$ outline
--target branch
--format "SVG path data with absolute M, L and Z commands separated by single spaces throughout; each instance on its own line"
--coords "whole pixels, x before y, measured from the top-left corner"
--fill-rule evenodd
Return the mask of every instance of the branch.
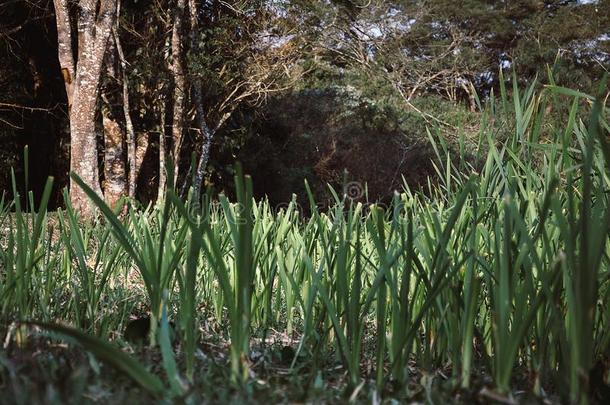
M 31 107 L 12 103 L 10 103 L 0 102 L 0 107 L 4 107 L 11 108 L 26 110 L 33 111 L 38 111 L 49 112 L 52 110 L 48 108 Z
M 0 122 L 2 122 L 11 127 L 15 129 L 21 130 L 24 128 L 22 127 L 16 126 L 16 125 L 2 118 L 0 118 Z

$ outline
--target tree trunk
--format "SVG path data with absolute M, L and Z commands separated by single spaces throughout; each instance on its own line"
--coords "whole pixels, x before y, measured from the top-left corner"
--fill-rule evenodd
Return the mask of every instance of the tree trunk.
M 102 195 L 99 178 L 95 117 L 97 100 L 97 87 L 99 79 L 93 82 L 88 80 L 89 77 L 99 77 L 100 69 L 92 62 L 89 66 L 78 69 L 74 101 L 70 115 L 71 146 L 70 151 L 70 170 L 77 175 L 99 195 Z M 73 207 L 85 218 L 91 218 L 93 214 L 93 208 L 84 191 L 71 180 L 70 189 L 70 198 Z
M 104 176 L 105 180 L 104 187 L 104 192 L 105 200 L 111 208 L 115 207 L 120 198 L 126 194 L 126 168 L 124 156 L 123 140 L 124 136 L 121 126 L 113 116 L 109 107 L 104 107 L 102 113 L 102 119 L 104 131 Z
M 69 112 L 71 108 L 74 89 L 74 80 L 76 75 L 75 68 L 75 63 L 72 48 L 72 28 L 70 20 L 68 5 L 68 0 L 54 0 L 54 4 L 58 38 L 58 57 L 60 64 L 61 71 L 66 90 Z
M 70 170 L 76 174 L 98 194 L 102 195 L 99 179 L 97 144 L 95 129 L 95 120 L 100 78 L 106 49 L 112 26 L 116 17 L 117 0 L 80 0 L 77 20 L 78 36 L 78 59 L 74 60 L 72 45 L 72 30 L 67 0 L 54 0 L 56 14 L 59 46 L 58 55 L 66 88 L 70 110 L 70 130 L 71 136 L 70 159 Z M 70 196 L 72 205 L 83 218 L 92 218 L 93 208 L 85 193 L 71 179 Z
M 182 144 L 182 136 L 184 128 L 184 116 L 185 94 L 186 83 L 183 59 L 182 50 L 182 40 L 183 22 L 186 0 L 177 0 L 177 4 L 174 11 L 171 43 L 172 51 L 172 59 L 171 70 L 173 74 L 174 89 L 173 100 L 173 114 L 172 133 L 173 149 L 174 179 L 173 183 L 177 184 L 179 172 L 180 155 Z
M 135 148 L 135 161 L 134 180 L 136 183 L 140 176 L 140 172 L 146 156 L 148 152 L 149 144 L 149 135 L 146 133 L 136 137 L 137 141 Z
M 114 37 L 121 68 L 123 108 L 127 138 L 127 146 L 129 169 L 128 194 L 131 199 L 135 198 L 137 182 L 137 169 L 136 148 L 137 140 L 130 114 L 130 106 L 128 86 L 128 81 L 126 69 L 127 64 L 124 55 L 117 30 L 115 28 L 114 33 Z
M 120 198 L 127 195 L 127 183 L 126 181 L 127 171 L 124 146 L 125 138 L 125 132 L 120 122 L 120 115 L 115 107 L 121 100 L 115 100 L 117 78 L 118 76 L 116 65 L 116 48 L 114 42 L 109 42 L 107 51 L 105 57 L 105 66 L 106 76 L 110 79 L 105 81 L 101 88 L 102 110 L 102 122 L 104 146 L 103 152 L 104 162 L 104 171 L 103 176 L 102 189 L 106 203 L 113 209 L 116 205 Z
M 198 128 L 203 138 L 202 142 L 201 151 L 194 177 L 193 192 L 196 199 L 199 196 L 206 167 L 209 161 L 210 149 L 214 133 L 209 127 L 206 121 L 203 105 L 203 99 L 201 89 L 201 81 L 197 76 L 193 81 L 193 95 L 196 112 Z M 197 9 L 195 0 L 189 0 L 190 34 L 190 46 L 192 52 L 198 52 L 198 47 L 196 34 L 198 27 Z
M 163 199 L 165 194 L 166 188 L 166 135 L 165 131 L 166 127 L 165 102 L 164 104 L 163 98 L 159 103 L 160 124 L 159 135 L 159 166 L 158 189 L 157 200 L 159 201 Z
M 198 197 L 200 193 L 206 168 L 209 161 L 210 151 L 214 134 L 206 125 L 204 126 L 199 122 L 200 127 L 204 138 L 202 143 L 201 152 L 196 170 L 193 187 L 193 192 L 195 197 Z M 195 102 L 200 105 L 197 94 L 195 90 Z M 197 115 L 199 116 L 204 113 L 197 107 Z M 202 119 L 197 120 L 202 122 Z

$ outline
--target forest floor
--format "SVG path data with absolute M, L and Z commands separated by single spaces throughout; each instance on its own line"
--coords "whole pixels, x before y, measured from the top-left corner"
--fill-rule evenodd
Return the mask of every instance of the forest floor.
M 245 386 L 238 388 L 230 383 L 229 344 L 212 333 L 199 343 L 196 358 L 196 379 L 184 396 L 172 399 L 177 403 L 370 403 L 489 404 L 560 404 L 559 396 L 546 393 L 538 397 L 532 392 L 533 377 L 516 372 L 516 380 L 523 389 L 515 390 L 509 397 L 493 391 L 491 378 L 483 367 L 474 373 L 472 389 L 462 390 L 451 375 L 451 365 L 429 372 L 411 366 L 409 370 L 411 376 L 409 386 L 402 389 L 387 383 L 385 392 L 379 393 L 376 389 L 373 356 L 364 359 L 362 383 L 353 390 L 346 390 L 348 380 L 346 371 L 332 353 L 322 357 L 325 363 L 323 368 L 316 364 L 312 354 L 301 354 L 294 359 L 299 342 L 281 334 L 271 332 L 263 346 L 261 339 L 253 341 L 250 357 L 250 378 Z M 4 345 L 0 352 L 0 403 L 27 404 L 103 403 L 108 404 L 135 403 L 155 403 L 156 399 L 124 375 L 109 365 L 100 361 L 77 345 L 59 342 L 33 328 L 33 334 L 21 345 L 17 344 L 15 324 L 1 331 Z M 164 375 L 161 351 L 139 344 L 129 344 L 119 339 L 122 349 L 158 375 Z M 607 387 L 600 386 L 591 403 L 603 404 L 610 396 Z M 181 369 L 180 343 L 175 343 L 176 359 Z

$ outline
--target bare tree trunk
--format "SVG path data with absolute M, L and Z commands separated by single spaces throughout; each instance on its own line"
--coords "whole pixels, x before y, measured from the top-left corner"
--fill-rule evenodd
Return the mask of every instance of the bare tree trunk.
M 75 91 L 74 104 L 71 111 L 70 118 L 71 145 L 70 162 L 70 170 L 76 174 L 98 194 L 102 195 L 99 179 L 97 145 L 95 126 L 95 117 L 97 97 L 97 80 L 94 84 L 83 77 L 90 77 L 99 76 L 99 71 L 93 63 L 89 64 L 82 64 L 89 65 L 77 71 L 77 81 Z M 84 191 L 71 180 L 70 189 L 71 204 L 84 218 L 90 218 L 93 213 L 93 209 Z
M 126 169 L 124 157 L 123 139 L 124 137 L 123 131 L 120 125 L 112 115 L 110 108 L 107 106 L 102 109 L 102 120 L 104 132 L 104 175 L 105 179 L 104 188 L 104 192 L 105 200 L 111 208 L 115 207 L 120 198 L 124 196 L 126 192 Z
M 105 58 L 106 75 L 111 79 L 102 86 L 100 91 L 103 102 L 102 107 L 102 122 L 104 145 L 103 155 L 104 157 L 104 173 L 102 185 L 105 201 L 110 207 L 114 208 L 121 197 L 127 195 L 127 185 L 126 181 L 127 171 L 124 147 L 125 133 L 120 123 L 120 119 L 114 107 L 115 103 L 113 104 L 114 85 L 117 81 L 116 58 L 116 48 L 114 42 L 109 42 Z
M 95 117 L 101 72 L 108 41 L 116 15 L 117 0 L 80 0 L 77 23 L 78 31 L 78 59 L 74 61 L 72 46 L 71 26 L 67 0 L 54 0 L 56 12 L 59 48 L 58 53 L 70 106 L 70 129 L 71 135 L 70 170 L 75 173 L 97 193 L 102 196 L 99 178 Z M 92 218 L 93 208 L 84 191 L 71 180 L 70 195 L 72 206 L 85 218 Z
M 177 4 L 174 13 L 171 43 L 172 51 L 172 59 L 171 70 L 173 74 L 174 87 L 173 104 L 173 118 L 172 129 L 174 176 L 174 184 L 177 183 L 179 172 L 179 166 L 184 126 L 184 116 L 185 94 L 186 82 L 182 51 L 182 42 L 183 22 L 186 0 L 177 0 Z
M 211 146 L 214 134 L 206 124 L 203 118 L 198 118 L 203 116 L 204 112 L 203 111 L 201 99 L 201 91 L 200 88 L 194 91 L 194 95 L 197 111 L 199 128 L 203 136 L 203 140 L 201 148 L 201 153 L 198 162 L 194 179 L 193 190 L 194 196 L 199 196 L 204 176 L 209 160 Z
M 122 85 L 123 107 L 124 119 L 125 119 L 127 151 L 129 167 L 128 194 L 131 199 L 135 198 L 136 187 L 137 183 L 137 174 L 136 149 L 137 140 L 130 114 L 130 106 L 128 86 L 128 81 L 126 69 L 127 64 L 125 59 L 117 29 L 113 28 L 113 34 L 121 68 Z
M 140 176 L 140 172 L 146 155 L 148 151 L 149 145 L 149 134 L 139 134 L 141 135 L 136 137 L 137 141 L 135 149 L 135 161 L 134 180 L 137 184 L 137 180 Z
M 206 121 L 201 88 L 201 79 L 195 78 L 193 84 L 193 95 L 196 112 L 198 128 L 203 138 L 202 142 L 201 151 L 194 178 L 193 191 L 195 198 L 199 196 L 206 167 L 209 161 L 210 151 L 214 133 L 209 127 Z M 190 44 L 192 52 L 196 52 L 198 48 L 196 35 L 198 27 L 197 9 L 195 0 L 189 0 L 190 34 Z
M 158 191 L 157 200 L 159 201 L 163 199 L 164 197 L 166 186 L 166 135 L 165 131 L 166 127 L 166 122 L 165 107 L 164 98 L 159 103 L 160 124 L 159 137 L 159 170 Z
M 72 47 L 72 32 L 68 6 L 68 0 L 54 0 L 54 4 L 58 38 L 58 57 L 67 95 L 69 112 L 72 105 L 74 82 L 76 74 L 75 64 Z

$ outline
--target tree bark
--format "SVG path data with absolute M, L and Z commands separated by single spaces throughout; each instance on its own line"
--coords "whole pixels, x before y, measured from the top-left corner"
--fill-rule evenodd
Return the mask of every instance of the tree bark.
M 74 104 L 71 111 L 70 120 L 71 145 L 70 150 L 70 170 L 77 175 L 98 194 L 102 195 L 99 180 L 99 176 L 96 133 L 95 132 L 95 117 L 97 97 L 97 80 L 94 84 L 86 78 L 96 76 L 99 72 L 93 64 L 83 68 L 80 75 L 77 72 L 77 84 L 75 90 Z M 85 192 L 71 180 L 70 189 L 70 196 L 72 205 L 84 218 L 91 218 L 93 214 L 93 209 Z
M 68 0 L 54 0 L 54 4 L 58 38 L 58 57 L 60 64 L 61 71 L 65 86 L 68 102 L 68 109 L 71 110 L 75 75 L 75 64 L 72 47 L 72 32 L 68 6 Z
M 125 131 L 120 122 L 120 114 L 115 105 L 120 104 L 120 100 L 115 100 L 118 73 L 116 67 L 116 47 L 114 42 L 109 42 L 107 51 L 105 57 L 105 73 L 109 80 L 103 81 L 100 92 L 103 103 L 101 109 L 104 146 L 103 152 L 104 162 L 104 171 L 103 176 L 102 189 L 106 203 L 113 209 L 116 205 L 120 198 L 127 195 L 127 170 L 124 145 L 125 139 Z
M 172 51 L 172 58 L 171 69 L 173 76 L 174 87 L 173 96 L 173 112 L 172 135 L 173 149 L 174 179 L 173 183 L 177 184 L 179 172 L 180 155 L 182 144 L 184 125 L 184 116 L 185 94 L 186 83 L 183 59 L 182 44 L 183 22 L 186 0 L 178 0 L 174 11 L 171 43 Z
M 148 152 L 149 144 L 149 134 L 146 133 L 136 137 L 137 141 L 135 147 L 135 161 L 134 180 L 136 183 L 140 176 L 140 172 L 144 162 L 146 156 Z
M 163 199 L 165 194 L 166 188 L 166 131 L 166 126 L 165 103 L 163 97 L 159 104 L 160 123 L 159 136 L 159 166 L 158 189 L 157 200 L 159 201 Z
M 203 138 L 200 155 L 194 177 L 193 192 L 197 199 L 200 193 L 205 171 L 209 161 L 210 151 L 213 138 L 215 131 L 211 130 L 206 121 L 201 88 L 201 81 L 198 77 L 194 77 L 192 90 L 194 102 L 196 110 L 197 122 L 198 128 Z M 197 9 L 195 0 L 189 0 L 190 34 L 190 43 L 191 51 L 196 52 L 198 48 L 196 35 L 198 27 Z
M 203 117 L 204 113 L 201 98 L 201 88 L 194 89 L 194 95 L 197 113 L 198 118 L 197 118 L 199 129 L 203 136 L 201 151 L 194 178 L 193 191 L 195 197 L 199 196 L 205 173 L 209 160 L 212 141 L 215 133 L 207 126 Z
M 102 195 L 99 179 L 99 175 L 95 121 L 97 102 L 101 72 L 108 41 L 116 15 L 117 0 L 81 0 L 78 5 L 79 9 L 77 20 L 78 38 L 78 56 L 75 62 L 73 56 L 71 26 L 67 0 L 53 0 L 56 10 L 59 48 L 58 53 L 70 106 L 70 130 L 71 136 L 70 159 L 70 170 L 76 174 L 98 194 Z M 93 206 L 83 191 L 71 179 L 70 190 L 70 197 L 73 208 L 84 218 L 91 218 L 93 214 Z
M 126 73 L 127 66 L 117 29 L 115 27 L 113 34 L 121 68 L 123 107 L 124 118 L 125 120 L 127 150 L 129 170 L 128 190 L 128 194 L 131 199 L 135 199 L 136 188 L 137 184 L 137 166 L 136 150 L 137 140 L 130 114 L 130 107 L 127 72 Z
M 105 200 L 111 208 L 115 207 L 120 198 L 124 196 L 126 192 L 126 168 L 125 164 L 123 142 L 124 136 L 123 131 L 120 125 L 112 115 L 109 106 L 105 106 L 102 111 L 102 120 L 104 131 L 104 192 Z

